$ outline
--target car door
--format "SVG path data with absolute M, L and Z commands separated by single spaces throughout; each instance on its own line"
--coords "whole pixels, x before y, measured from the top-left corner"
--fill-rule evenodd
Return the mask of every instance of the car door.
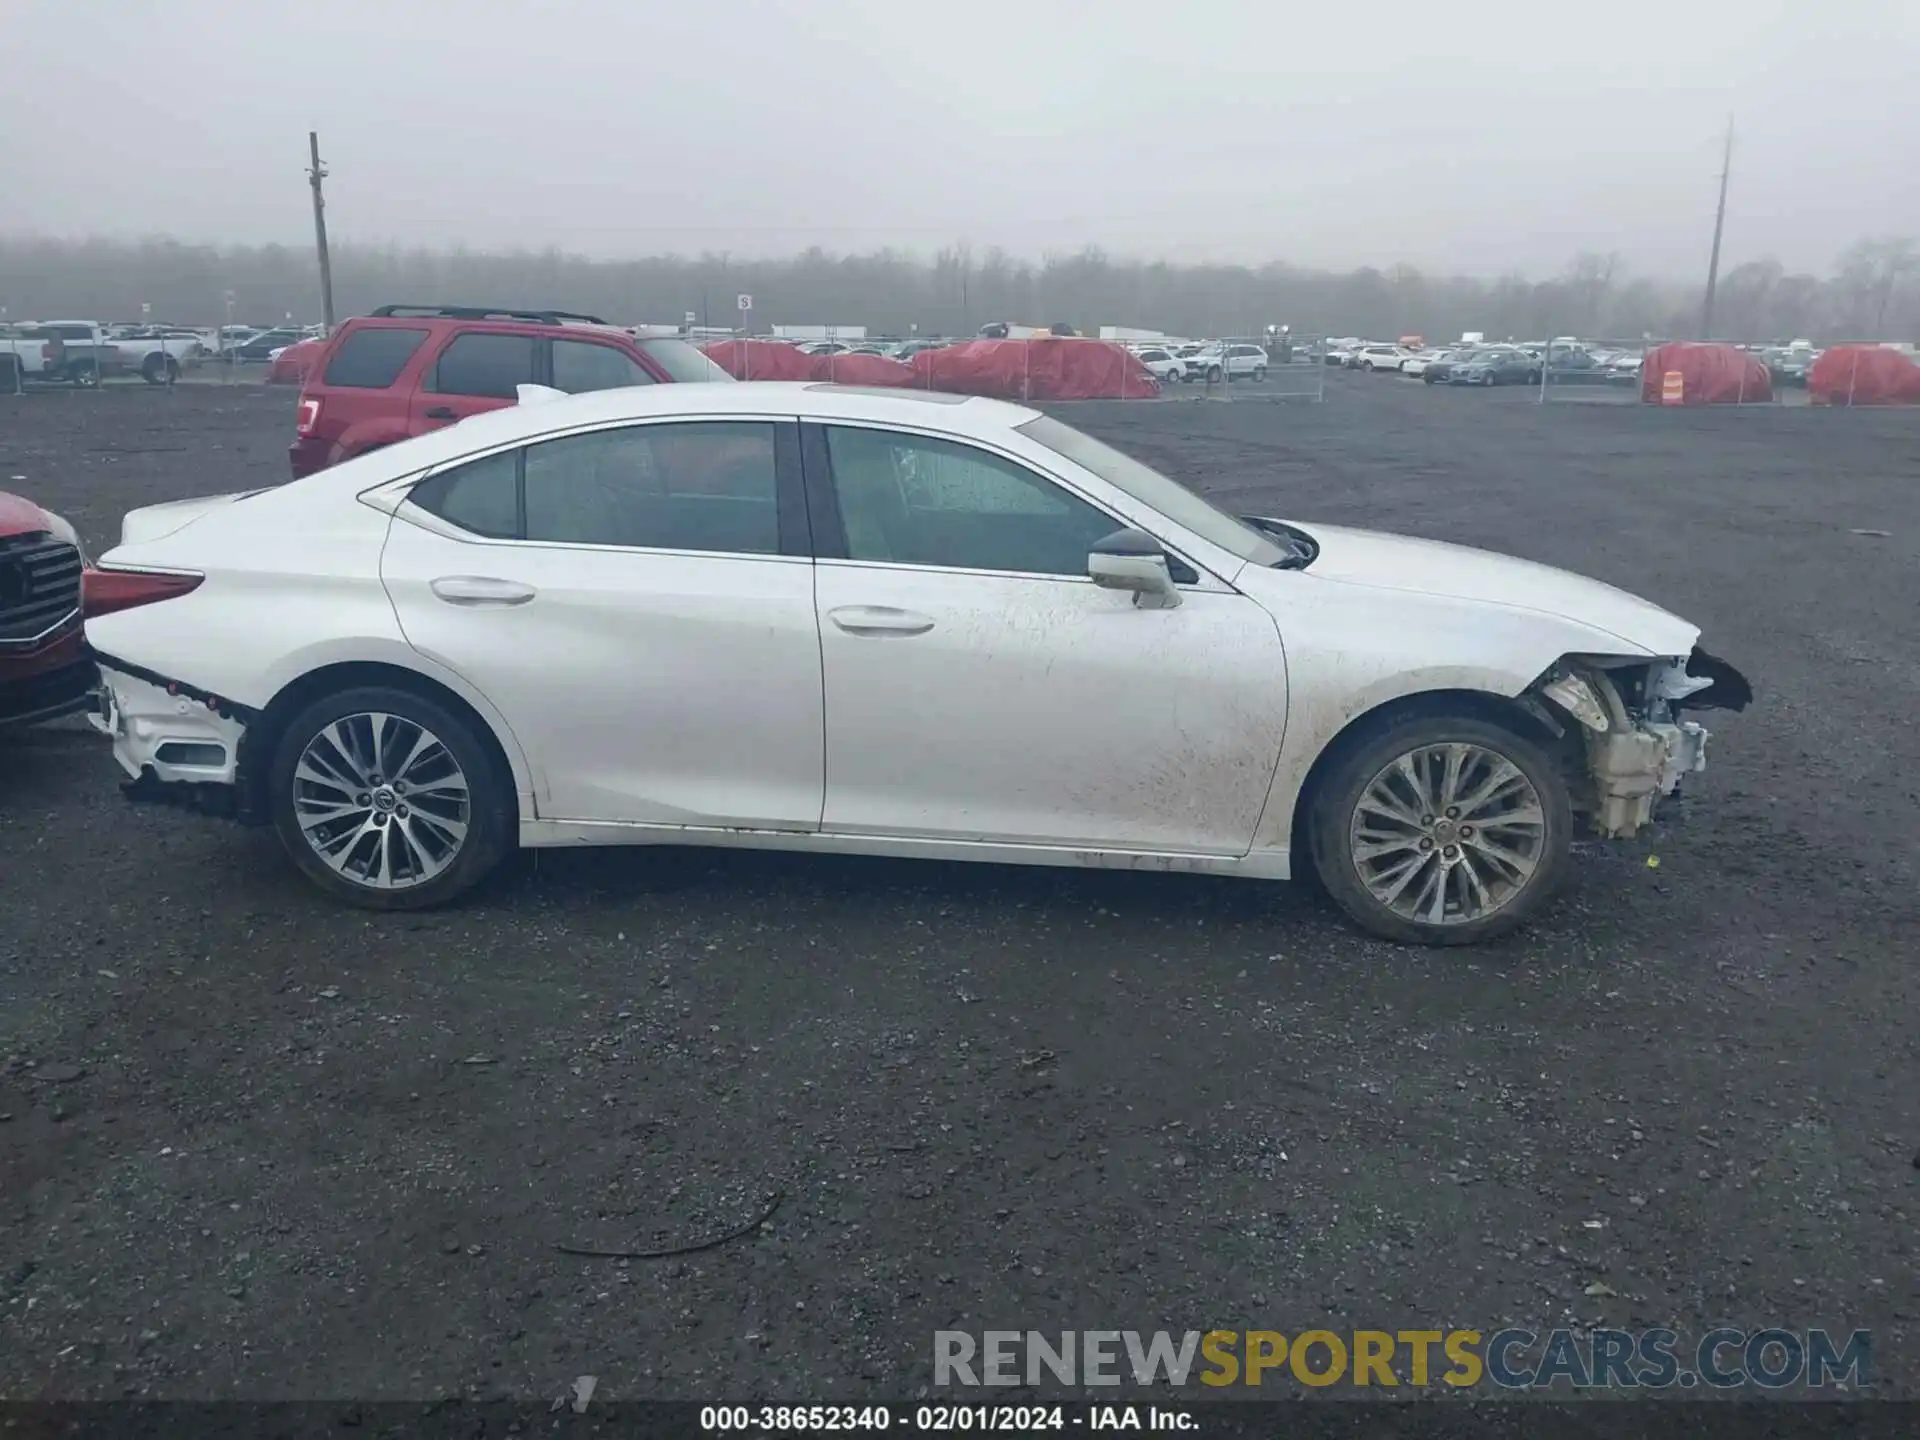
M 1214 576 L 1178 560 L 1182 604 L 1168 609 L 1137 608 L 1129 595 L 1096 587 L 1087 576 L 1088 548 L 1126 523 L 1087 498 L 1098 484 L 1066 463 L 1086 488 L 1078 491 L 1004 453 L 904 429 L 830 424 L 807 429 L 804 452 L 817 555 L 815 578 L 827 706 L 824 832 L 1231 857 L 1248 851 L 1274 770 L 1285 721 L 1285 660 L 1272 616 Z
M 409 435 L 418 435 L 473 415 L 515 403 L 518 385 L 536 383 L 536 364 L 539 342 L 532 335 L 469 330 L 455 332 L 424 366 L 410 402 Z
M 821 816 L 823 724 L 821 662 L 793 424 L 759 419 L 699 420 L 609 426 L 493 453 L 431 473 L 397 506 L 381 569 L 407 639 L 415 648 L 464 677 L 503 715 L 535 769 L 540 817 L 577 821 L 812 831 Z

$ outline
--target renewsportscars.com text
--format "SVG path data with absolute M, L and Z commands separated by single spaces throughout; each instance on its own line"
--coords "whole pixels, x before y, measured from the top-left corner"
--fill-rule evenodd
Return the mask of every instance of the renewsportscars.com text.
M 1488 1335 L 1476 1330 L 1234 1331 L 1141 1332 L 937 1331 L 934 1346 L 934 1384 L 945 1387 L 1041 1385 L 1050 1381 L 1069 1386 L 1167 1385 L 1220 1387 L 1295 1384 L 1309 1386 L 1448 1387 L 1653 1389 L 1833 1387 L 1859 1390 L 1872 1385 L 1872 1332 L 1856 1329 L 1838 1340 L 1823 1328 L 1800 1331 L 1769 1327 L 1752 1331 L 1720 1327 L 1689 1341 L 1672 1329 L 1504 1329 Z

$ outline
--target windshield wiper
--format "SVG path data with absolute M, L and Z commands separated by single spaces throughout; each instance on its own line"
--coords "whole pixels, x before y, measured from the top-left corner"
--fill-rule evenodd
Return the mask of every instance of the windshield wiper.
M 1288 553 L 1280 559 L 1272 562 L 1269 568 L 1288 570 L 1305 569 L 1319 554 L 1319 546 L 1308 533 L 1269 517 L 1241 516 L 1241 520 L 1264 535 L 1285 547 Z

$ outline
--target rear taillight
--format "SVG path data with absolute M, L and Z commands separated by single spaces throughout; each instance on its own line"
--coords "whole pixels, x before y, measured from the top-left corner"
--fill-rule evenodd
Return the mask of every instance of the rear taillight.
M 303 398 L 297 404 L 296 434 L 303 437 L 311 434 L 318 422 L 321 404 L 318 398 Z
M 186 595 L 203 583 L 203 575 L 91 568 L 83 572 L 83 612 L 85 617 L 93 618 Z

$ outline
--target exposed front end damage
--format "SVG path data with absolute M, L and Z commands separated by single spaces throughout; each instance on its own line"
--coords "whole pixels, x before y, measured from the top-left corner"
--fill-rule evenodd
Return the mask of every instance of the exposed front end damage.
M 1578 656 L 1561 660 L 1528 691 L 1529 708 L 1564 739 L 1575 772 L 1575 807 L 1591 816 L 1595 831 L 1607 838 L 1630 838 L 1651 820 L 1662 798 L 1678 793 L 1686 776 L 1706 769 L 1707 727 L 1681 716 L 1684 710 L 1709 708 L 1744 709 L 1752 699 L 1749 683 L 1733 667 L 1697 648 L 1685 659 L 1645 660 Z M 1570 717 L 1576 724 L 1567 728 L 1561 717 Z

